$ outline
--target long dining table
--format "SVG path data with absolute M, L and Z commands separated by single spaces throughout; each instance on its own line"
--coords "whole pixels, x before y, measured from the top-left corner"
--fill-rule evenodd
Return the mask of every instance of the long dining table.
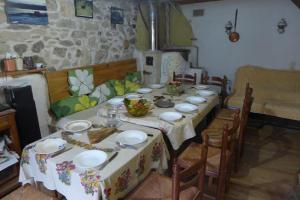
M 175 150 L 179 148 L 182 143 L 196 135 L 194 128 L 218 103 L 218 96 L 214 95 L 207 98 L 205 103 L 198 105 L 198 111 L 191 113 L 184 113 L 184 118 L 178 122 L 174 123 L 169 123 L 158 118 L 160 114 L 167 111 L 175 111 L 174 108 L 162 108 L 154 107 L 146 116 L 138 118 L 132 117 L 127 114 L 126 110 L 120 109 L 120 118 L 122 122 L 117 131 L 93 146 L 100 149 L 111 148 L 118 152 L 117 156 L 102 169 L 94 169 L 82 171 L 76 167 L 73 160 L 76 155 L 87 150 L 83 147 L 72 144 L 68 144 L 72 149 L 58 155 L 54 155 L 36 154 L 35 147 L 37 143 L 48 138 L 62 138 L 62 130 L 59 130 L 47 137 L 26 146 L 23 150 L 20 165 L 20 173 L 19 180 L 22 184 L 38 182 L 42 182 L 45 187 L 50 190 L 55 190 L 70 200 L 95 199 L 117 199 L 125 196 L 140 182 L 149 174 L 150 170 L 155 169 L 163 173 L 168 167 L 169 153 L 164 140 L 163 134 L 166 135 Z M 123 130 L 139 130 L 148 134 L 147 141 L 136 149 L 116 148 L 116 136 Z M 107 101 L 93 108 L 72 115 L 66 118 L 61 120 L 61 122 L 81 119 L 89 120 L 96 124 L 101 123 L 101 119 L 96 115 L 99 110 L 107 108 Z M 151 93 L 142 95 L 146 98 L 152 99 L 156 96 L 164 96 L 171 99 L 175 104 L 185 102 L 187 96 L 196 95 L 196 90 L 191 88 L 180 96 L 172 96 L 165 94 L 165 88 L 161 89 L 154 89 Z M 74 140 L 88 143 L 87 133 L 83 132 L 72 136 Z M 108 152 L 108 157 L 112 156 L 114 152 Z

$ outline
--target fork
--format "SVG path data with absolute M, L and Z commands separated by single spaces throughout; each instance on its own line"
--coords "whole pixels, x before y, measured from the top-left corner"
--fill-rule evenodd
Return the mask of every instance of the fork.
M 119 147 L 124 148 L 128 148 L 132 149 L 137 150 L 137 147 L 130 145 L 126 144 L 122 144 L 118 141 L 116 141 L 116 143 Z

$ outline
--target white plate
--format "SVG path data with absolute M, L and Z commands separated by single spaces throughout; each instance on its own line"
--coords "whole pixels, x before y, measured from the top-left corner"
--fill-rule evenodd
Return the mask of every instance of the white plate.
M 35 146 L 34 150 L 35 150 L 37 154 L 51 154 L 56 152 L 65 148 L 66 141 L 60 138 L 50 138 L 48 139 L 43 140 L 45 141 L 38 142 Z
M 166 121 L 173 122 L 178 120 L 182 118 L 182 114 L 177 112 L 164 112 L 163 114 L 162 112 L 159 116 L 159 118 Z
M 150 88 L 141 88 L 136 91 L 141 94 L 146 94 L 152 92 L 152 89 Z
M 92 126 L 92 122 L 87 120 L 75 120 L 70 122 L 69 122 L 64 126 L 64 130 L 70 132 L 79 132 L 84 131 L 88 129 Z
M 138 99 L 142 98 L 142 95 L 141 94 L 137 94 L 131 93 L 133 94 L 127 94 L 125 97 L 125 98 L 130 99 Z
M 195 88 L 200 90 L 204 90 L 209 88 L 209 86 L 207 85 L 199 84 L 201 85 L 196 85 Z
M 82 152 L 75 156 L 73 160 L 76 167 L 82 170 L 85 170 L 94 168 L 98 167 L 102 164 L 107 160 L 107 155 L 105 152 L 98 150 L 89 150 Z
M 159 89 L 164 87 L 164 85 L 160 84 L 153 84 L 149 85 L 150 88 L 155 89 Z
M 175 109 L 180 112 L 188 113 L 198 110 L 198 107 L 192 104 L 188 103 L 180 103 L 182 104 L 177 104 L 175 105 Z
M 110 105 L 116 106 L 120 106 L 123 105 L 124 99 L 123 97 L 115 97 L 107 101 Z
M 147 139 L 147 134 L 142 131 L 136 130 L 127 130 L 117 135 L 116 140 L 122 144 L 129 145 L 136 145 L 145 142 Z
M 217 94 L 213 91 L 209 90 L 200 90 L 196 92 L 198 93 L 197 94 L 201 96 L 206 97 L 211 96 Z
M 186 98 L 186 102 L 187 101 L 190 103 L 195 104 L 199 104 L 207 101 L 206 100 L 206 99 L 202 97 L 196 96 L 190 96 Z

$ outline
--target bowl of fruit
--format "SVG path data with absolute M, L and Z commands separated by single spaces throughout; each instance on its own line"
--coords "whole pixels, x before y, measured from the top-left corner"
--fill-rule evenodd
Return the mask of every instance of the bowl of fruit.
M 184 91 L 184 89 L 181 82 L 170 82 L 167 86 L 167 93 L 173 95 L 178 95 L 178 96 L 182 94 Z
M 144 98 L 138 98 L 132 99 L 125 98 L 124 100 L 124 104 L 129 114 L 135 117 L 139 117 L 144 116 L 149 112 L 151 105 L 151 101 Z

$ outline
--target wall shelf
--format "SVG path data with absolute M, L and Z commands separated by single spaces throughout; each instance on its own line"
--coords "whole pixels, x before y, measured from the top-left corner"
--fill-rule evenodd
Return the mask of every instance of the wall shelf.
M 39 69 L 25 70 L 18 71 L 8 72 L 0 72 L 0 77 L 9 76 L 15 77 L 24 75 L 33 74 L 42 73 L 48 70 L 45 68 L 41 68 L 43 69 Z

